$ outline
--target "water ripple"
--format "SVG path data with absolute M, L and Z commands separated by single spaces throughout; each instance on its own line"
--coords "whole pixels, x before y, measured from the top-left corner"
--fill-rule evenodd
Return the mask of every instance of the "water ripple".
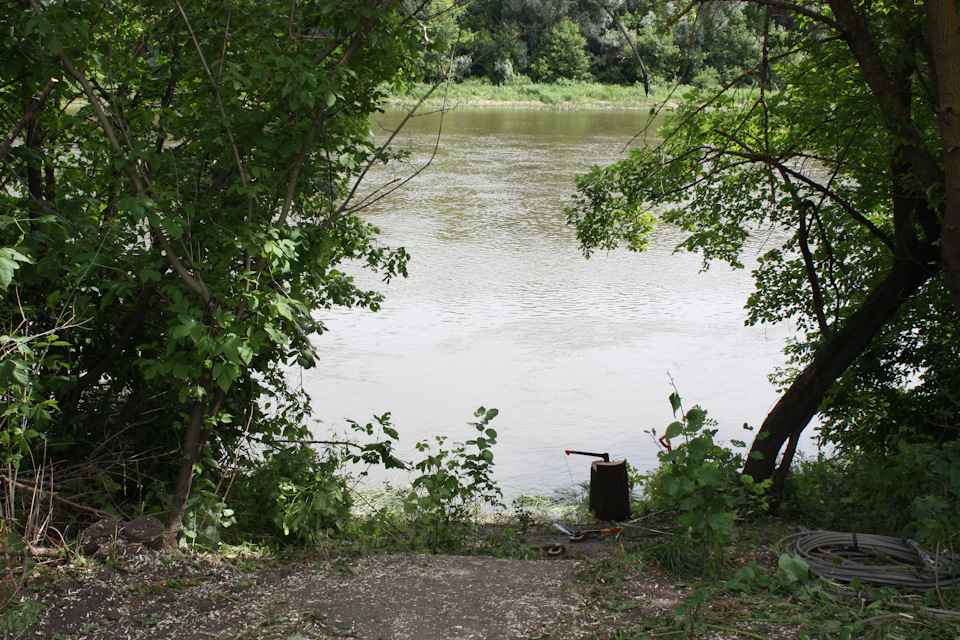
M 758 424 L 777 397 L 765 376 L 784 361 L 780 352 L 789 328 L 744 328 L 744 304 L 752 286 L 748 274 L 718 266 L 702 274 L 699 256 L 672 253 L 682 234 L 669 226 L 659 230 L 653 246 L 641 255 L 620 250 L 583 259 L 563 211 L 574 191 L 574 174 L 619 159 L 640 118 L 636 114 L 479 111 L 452 114 L 435 163 L 407 187 L 365 213 L 382 231 L 382 243 L 405 246 L 411 254 L 410 276 L 383 287 L 376 276 L 357 273 L 360 284 L 385 291 L 386 299 L 380 313 L 340 309 L 318 313 L 331 330 L 317 341 L 321 367 L 304 375 L 319 418 L 334 426 L 345 417 L 366 421 L 371 414 L 392 411 L 409 455 L 412 442 L 440 432 L 463 440 L 471 435 L 465 423 L 479 404 L 500 408 L 497 477 L 511 491 L 548 491 L 570 483 L 563 448 L 599 447 L 642 468 L 655 464 L 655 449 L 642 431 L 655 427 L 661 430 L 672 419 L 668 399 L 671 375 L 689 404 L 702 403 L 721 423 L 721 437 L 739 437 L 742 422 Z M 425 118 L 402 137 L 414 150 L 412 161 L 423 160 L 436 135 Z M 398 176 L 397 168 L 388 167 L 371 179 L 386 181 Z

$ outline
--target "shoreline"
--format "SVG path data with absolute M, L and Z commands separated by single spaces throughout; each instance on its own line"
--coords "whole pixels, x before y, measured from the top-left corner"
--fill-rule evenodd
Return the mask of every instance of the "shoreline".
M 424 109 L 488 108 L 497 109 L 561 111 L 570 110 L 584 110 L 629 111 L 669 109 L 676 108 L 681 103 L 675 101 L 664 103 L 650 101 L 633 103 L 634 104 L 609 101 L 566 101 L 558 103 L 549 103 L 538 100 L 513 100 L 472 98 L 470 99 L 429 99 L 421 104 L 419 108 Z M 392 97 L 383 104 L 387 107 L 409 109 L 417 106 L 417 101 L 407 99 L 403 97 Z
M 431 109 L 464 107 L 527 110 L 590 110 L 625 111 L 673 109 L 686 102 L 684 96 L 692 89 L 685 86 L 657 89 L 647 93 L 637 86 L 606 85 L 593 83 L 547 84 L 522 83 L 497 85 L 471 81 L 465 81 L 460 83 L 451 83 L 435 92 L 419 107 Z M 432 85 L 418 84 L 405 94 L 390 94 L 384 101 L 383 105 L 395 108 L 412 108 L 418 105 L 420 97 L 432 89 Z

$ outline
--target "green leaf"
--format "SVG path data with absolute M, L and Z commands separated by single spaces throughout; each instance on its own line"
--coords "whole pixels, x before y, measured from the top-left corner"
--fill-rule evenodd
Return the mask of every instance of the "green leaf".
M 695 407 L 686 413 L 686 419 L 690 433 L 691 432 L 697 432 L 704 426 L 707 414 L 708 413 L 699 407 Z
M 664 438 L 668 440 L 676 438 L 682 434 L 684 427 L 682 423 L 677 420 L 669 425 L 666 429 L 665 433 Z
M 220 348 L 221 348 L 221 352 L 226 358 L 228 363 L 237 364 L 242 362 L 240 355 L 240 349 L 243 345 L 238 337 L 234 335 L 230 335 L 221 339 Z
M 152 269 L 144 269 L 139 272 L 140 279 L 146 283 L 155 282 L 159 282 L 161 278 L 161 274 L 157 271 Z
M 680 396 L 675 392 L 669 396 L 669 398 L 672 408 L 674 415 L 682 408 L 682 402 Z
M 15 382 L 24 387 L 30 386 L 30 370 L 21 362 L 15 362 L 12 371 L 10 372 L 12 377 Z
M 812 573 L 808 564 L 802 557 L 786 553 L 782 553 L 778 560 L 778 577 L 782 584 L 788 585 L 797 583 L 808 580 L 812 578 Z
M 709 528 L 715 532 L 729 532 L 731 529 L 736 519 L 736 515 L 733 513 L 719 513 L 710 516 L 708 522 Z
M 694 460 L 698 461 L 706 459 L 708 455 L 715 446 L 711 438 L 703 437 L 693 438 L 687 445 L 690 457 Z
M 176 326 L 171 329 L 171 336 L 177 339 L 181 339 L 191 334 L 191 333 L 196 325 L 191 318 L 188 322 Z
M 7 289 L 12 282 L 15 271 L 20 268 L 20 263 L 33 263 L 29 257 L 13 247 L 0 247 L 0 289 Z

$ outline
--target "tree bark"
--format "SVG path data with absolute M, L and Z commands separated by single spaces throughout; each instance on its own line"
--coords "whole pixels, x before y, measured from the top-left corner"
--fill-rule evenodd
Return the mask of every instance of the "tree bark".
M 204 425 L 206 417 L 216 415 L 225 396 L 224 392 L 218 388 L 208 400 L 197 400 L 192 405 L 183 441 L 183 451 L 173 500 L 166 524 L 165 540 L 168 545 L 175 547 L 181 530 L 187 502 L 191 492 L 194 475 L 194 466 L 200 461 L 203 448 L 210 432 Z
M 897 260 L 888 275 L 867 296 L 854 314 L 816 350 L 811 361 L 788 388 L 766 418 L 753 443 L 742 473 L 752 476 L 757 481 L 771 478 L 777 467 L 777 457 L 783 446 L 791 437 L 798 437 L 817 412 L 826 392 L 867 348 L 877 334 L 904 302 L 937 272 L 939 266 L 934 260 L 934 250 L 927 249 L 929 260 Z M 790 460 L 781 461 L 788 467 Z
M 960 315 L 960 18 L 955 0 L 926 0 L 925 5 L 927 16 L 928 36 L 937 82 L 938 96 L 937 113 L 944 157 L 945 200 L 940 241 L 940 255 L 945 274 L 945 283 L 951 297 L 955 311 Z

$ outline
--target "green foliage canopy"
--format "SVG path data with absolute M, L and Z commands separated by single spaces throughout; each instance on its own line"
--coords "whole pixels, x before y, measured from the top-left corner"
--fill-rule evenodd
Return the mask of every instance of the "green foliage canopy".
M 764 248 L 754 274 L 758 286 L 748 302 L 748 323 L 795 321 L 800 333 L 788 348 L 794 366 L 781 377 L 788 387 L 760 431 L 744 470 L 759 480 L 773 475 L 782 446 L 788 442 L 777 480 L 781 482 L 801 431 L 818 410 L 829 415 L 827 437 L 856 446 L 871 442 L 890 447 L 900 438 L 956 439 L 957 345 L 954 336 L 960 301 L 957 285 L 960 169 L 951 169 L 957 136 L 944 105 L 956 106 L 960 93 L 955 87 L 960 60 L 957 18 L 935 0 L 924 3 L 872 2 L 855 6 L 845 0 L 798 4 L 780 18 L 794 21 L 788 35 L 768 30 L 764 56 L 753 73 L 764 81 L 759 90 L 738 95 L 690 94 L 690 106 L 678 109 L 661 132 L 662 142 L 608 168 L 597 168 L 579 180 L 578 203 L 567 211 L 586 252 L 623 245 L 642 250 L 658 219 L 688 232 L 679 248 L 703 253 L 705 267 L 717 259 L 741 269 L 748 238 L 761 238 Z M 908 429 L 846 400 L 852 396 L 901 405 L 889 416 L 915 412 Z M 775 77 L 780 92 L 767 92 Z
M 675 82 L 685 84 L 728 82 L 739 85 L 755 84 L 758 78 L 750 72 L 762 56 L 761 44 L 765 31 L 781 29 L 780 23 L 765 22 L 762 11 L 753 6 L 732 2 L 691 5 L 681 8 L 669 2 L 608 0 L 589 2 L 535 0 L 433 0 L 417 10 L 424 20 L 442 22 L 439 64 L 433 66 L 442 76 L 452 66 L 456 73 L 502 83 L 515 73 L 542 82 L 596 79 L 604 83 L 633 84 L 646 78 L 655 84 Z M 643 73 L 637 54 L 648 73 Z
M 590 61 L 585 49 L 587 41 L 580 33 L 578 26 L 570 19 L 565 18 L 552 27 L 534 50 L 529 70 L 533 80 L 552 84 L 561 78 L 582 81 L 590 78 Z
M 0 195 L 0 274 L 3 278 L 5 317 L 21 319 L 3 330 L 9 335 L 40 336 L 56 331 L 64 341 L 54 346 L 68 373 L 34 362 L 31 382 L 40 400 L 54 400 L 62 413 L 41 426 L 53 452 L 77 458 L 110 442 L 112 447 L 163 456 L 157 474 L 179 469 L 169 507 L 168 532 L 177 534 L 194 473 L 202 459 L 231 455 L 245 429 L 264 439 L 303 435 L 306 400 L 287 384 L 282 367 L 294 361 L 310 367 L 318 356 L 309 338 L 323 330 L 311 312 L 336 305 L 378 308 L 380 294 L 357 287 L 341 266 L 354 261 L 389 278 L 405 274 L 406 254 L 377 244 L 376 229 L 359 218 L 354 188 L 372 163 L 388 161 L 392 154 L 371 144 L 368 120 L 388 86 L 409 78 L 422 45 L 423 27 L 396 1 L 342 2 L 217 1 L 186 4 L 161 0 L 134 3 L 93 1 L 30 2 L 2 7 L 0 111 L 6 131 L 12 131 L 32 98 L 51 77 L 60 81 L 45 105 L 26 121 L 25 135 L 3 160 L 6 170 Z M 290 413 L 278 420 L 270 417 L 271 410 Z M 17 381 L 14 367 L 2 382 Z

